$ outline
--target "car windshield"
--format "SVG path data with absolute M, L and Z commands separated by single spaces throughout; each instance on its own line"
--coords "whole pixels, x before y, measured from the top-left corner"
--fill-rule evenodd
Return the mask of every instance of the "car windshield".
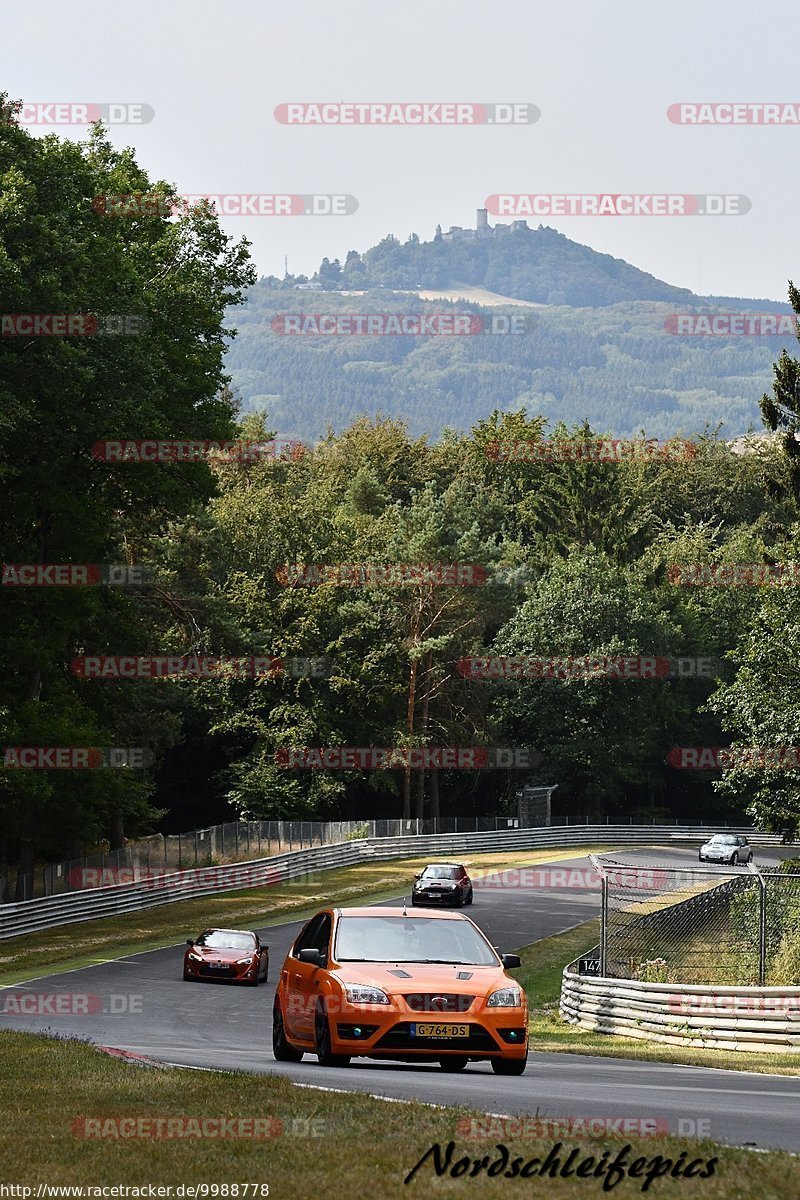
M 220 931 L 211 931 L 202 934 L 197 940 L 196 944 L 210 949 L 224 949 L 250 951 L 255 950 L 255 939 L 252 934 Z
M 425 868 L 422 874 L 422 878 L 429 879 L 448 879 L 452 880 L 457 878 L 457 868 L 448 866 L 433 865 Z
M 711 839 L 711 844 L 720 844 L 729 845 L 736 844 L 736 838 L 729 835 L 714 835 Z
M 460 919 L 440 919 L 414 916 L 343 916 L 339 919 L 334 956 L 337 961 L 391 962 L 395 963 L 426 962 L 448 963 L 478 966 L 497 965 L 498 959 L 492 948 L 468 921 Z

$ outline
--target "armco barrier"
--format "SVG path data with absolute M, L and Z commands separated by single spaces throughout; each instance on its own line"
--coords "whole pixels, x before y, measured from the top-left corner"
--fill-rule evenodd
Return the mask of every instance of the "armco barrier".
M 800 1053 L 800 987 L 739 987 L 663 984 L 579 975 L 573 963 L 563 972 L 560 1011 L 566 1021 L 586 1030 L 675 1045 L 723 1049 L 734 1051 Z
M 259 860 L 225 866 L 198 868 L 105 887 L 94 888 L 0 906 L 0 940 L 49 928 L 141 910 L 155 906 L 233 890 L 267 887 L 297 879 L 311 872 L 329 870 L 371 860 L 385 860 L 401 857 L 445 856 L 450 859 L 472 853 L 588 846 L 650 845 L 675 841 L 697 843 L 707 840 L 713 829 L 669 826 L 585 825 L 575 826 L 520 828 L 502 831 L 363 839 L 303 850 Z M 773 844 L 776 836 L 742 828 L 727 831 L 747 835 L 752 845 Z

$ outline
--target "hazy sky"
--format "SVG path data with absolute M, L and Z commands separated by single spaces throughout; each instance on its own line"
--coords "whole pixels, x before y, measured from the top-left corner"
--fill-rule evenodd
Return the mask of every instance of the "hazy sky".
M 358 198 L 353 216 L 224 218 L 226 230 L 249 237 L 259 274 L 283 274 L 284 254 L 293 273 L 313 272 L 324 255 L 343 258 L 349 248 L 364 250 L 386 234 L 432 236 L 436 224 L 473 225 L 475 210 L 491 193 L 723 193 L 748 195 L 753 209 L 739 217 L 556 217 L 532 218 L 669 281 L 699 292 L 785 299 L 787 278 L 800 278 L 797 259 L 800 125 L 686 127 L 667 120 L 668 105 L 688 101 L 793 102 L 800 109 L 796 40 L 797 4 L 780 0 L 763 7 L 732 0 L 723 5 L 681 0 L 664 6 L 631 2 L 516 0 L 498 7 L 469 0 L 407 0 L 394 5 L 374 0 L 307 1 L 281 6 L 262 0 L 163 0 L 12 3 L 5 0 L 0 61 L 4 90 L 27 101 L 143 102 L 156 111 L 149 125 L 112 127 L 115 145 L 133 145 L 145 170 L 189 193 L 346 193 Z M 542 110 L 538 123 L 508 127 L 295 127 L 275 122 L 275 105 L 295 101 L 431 101 L 528 102 Z M 77 140 L 86 134 L 80 126 L 60 126 L 54 131 Z

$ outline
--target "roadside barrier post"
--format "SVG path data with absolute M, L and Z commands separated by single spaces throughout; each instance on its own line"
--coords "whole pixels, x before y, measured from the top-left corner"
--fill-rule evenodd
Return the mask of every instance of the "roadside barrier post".
M 601 928 L 600 951 L 600 977 L 605 978 L 607 974 L 608 916 L 608 879 L 604 866 L 595 855 L 589 855 L 589 860 L 601 878 Z
M 766 883 L 762 875 L 749 861 L 747 866 L 750 871 L 758 880 L 759 886 L 759 986 L 763 987 L 765 983 L 766 967 Z

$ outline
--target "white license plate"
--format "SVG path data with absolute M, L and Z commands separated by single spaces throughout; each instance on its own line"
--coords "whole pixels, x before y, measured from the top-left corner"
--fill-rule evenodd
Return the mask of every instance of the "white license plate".
M 454 1025 L 448 1024 L 420 1023 L 411 1026 L 411 1036 L 426 1038 L 446 1039 L 455 1038 L 465 1038 L 469 1036 L 469 1024 Z

